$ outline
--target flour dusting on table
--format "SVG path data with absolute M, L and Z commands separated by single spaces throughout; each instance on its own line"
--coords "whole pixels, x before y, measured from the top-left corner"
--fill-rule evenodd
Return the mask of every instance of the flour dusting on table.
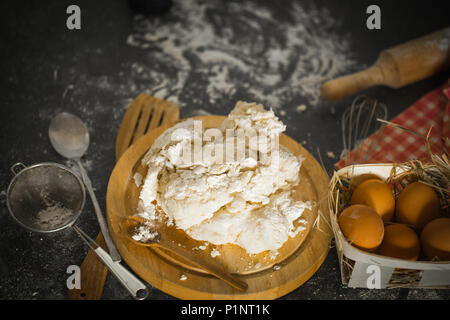
M 205 94 L 210 103 L 229 98 L 240 92 L 256 100 L 269 105 L 278 106 L 284 105 L 299 96 L 306 98 L 310 106 L 315 106 L 320 98 L 319 88 L 322 83 L 355 67 L 356 63 L 352 57 L 349 36 L 336 32 L 337 21 L 327 9 L 317 9 L 312 5 L 307 11 L 300 3 L 296 2 L 284 6 L 272 7 L 253 1 L 235 2 L 183 0 L 175 2 L 168 15 L 147 17 L 138 15 L 133 18 L 133 32 L 128 37 L 126 43 L 130 46 L 140 48 L 148 61 L 152 63 L 152 68 L 145 68 L 138 63 L 133 64 L 134 69 L 142 76 L 153 79 L 153 86 L 149 88 L 149 93 L 185 106 L 185 99 L 194 88 Z M 287 18 L 279 19 L 280 9 Z M 194 105 L 198 102 L 194 97 L 190 97 Z

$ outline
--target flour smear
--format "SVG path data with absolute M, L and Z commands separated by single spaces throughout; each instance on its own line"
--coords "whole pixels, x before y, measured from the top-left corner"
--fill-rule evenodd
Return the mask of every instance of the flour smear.
M 275 108 L 291 103 L 300 97 L 310 106 L 316 106 L 320 100 L 319 88 L 323 82 L 356 68 L 357 63 L 352 54 L 350 37 L 337 31 L 339 23 L 327 9 L 316 9 L 312 3 L 306 10 L 300 3 L 295 2 L 288 4 L 284 7 L 249 1 L 237 2 L 184 0 L 175 2 L 169 13 L 164 16 L 148 16 L 136 15 L 133 19 L 133 32 L 128 37 L 126 43 L 130 46 L 142 49 L 147 60 L 155 65 L 133 63 L 133 68 L 153 81 L 146 92 L 177 103 L 183 108 L 188 103 L 200 103 L 199 99 L 212 104 L 222 100 L 231 101 L 238 94 Z M 200 98 L 192 96 L 196 93 Z

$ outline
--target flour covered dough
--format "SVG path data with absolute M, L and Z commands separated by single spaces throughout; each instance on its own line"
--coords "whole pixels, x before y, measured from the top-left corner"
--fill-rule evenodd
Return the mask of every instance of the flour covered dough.
M 235 244 L 241 246 L 250 254 L 256 254 L 267 250 L 276 251 L 291 237 L 305 228 L 306 221 L 300 218 L 305 208 L 310 209 L 310 204 L 293 200 L 291 191 L 299 182 L 299 172 L 302 159 L 297 158 L 286 148 L 278 144 L 279 135 L 285 130 L 285 125 L 277 118 L 272 110 L 265 110 L 262 105 L 239 101 L 220 128 L 205 130 L 199 120 L 187 120 L 170 128 L 160 135 L 142 160 L 148 169 L 140 195 L 140 213 L 149 217 L 155 217 L 155 208 L 160 207 L 165 215 L 165 222 L 183 230 L 192 238 L 218 245 L 225 244 Z M 294 228 L 296 219 L 300 224 Z

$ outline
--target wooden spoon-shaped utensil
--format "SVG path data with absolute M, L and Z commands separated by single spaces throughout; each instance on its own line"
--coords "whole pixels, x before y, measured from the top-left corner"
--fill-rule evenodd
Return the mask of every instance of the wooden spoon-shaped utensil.
M 165 234 L 164 229 L 168 227 L 163 223 L 149 224 L 149 221 L 139 216 L 128 216 L 122 220 L 119 226 L 119 234 L 125 238 L 139 245 L 146 246 L 156 246 L 168 250 L 184 259 L 201 268 L 232 286 L 233 287 L 241 291 L 247 290 L 248 284 L 227 272 L 223 265 L 210 262 L 212 261 L 205 260 L 202 256 L 197 254 L 192 250 L 187 249 L 171 240 L 169 240 L 163 236 Z M 133 235 L 139 233 L 139 230 L 143 230 L 143 234 L 149 235 L 146 239 L 140 240 L 134 239 Z
M 118 132 L 116 140 L 116 160 L 138 139 L 144 135 L 150 130 L 156 129 L 160 125 L 179 121 L 179 109 L 177 105 L 173 103 L 145 94 L 140 94 L 129 106 L 125 114 Z M 67 298 L 73 300 L 97 300 L 101 298 L 108 270 L 91 249 L 80 266 L 81 276 L 81 289 L 72 289 L 68 291 Z M 107 248 L 101 231 L 96 238 L 96 243 L 103 248 Z

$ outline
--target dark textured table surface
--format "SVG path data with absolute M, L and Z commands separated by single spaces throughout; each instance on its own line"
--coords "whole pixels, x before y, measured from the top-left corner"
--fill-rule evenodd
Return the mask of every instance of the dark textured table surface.
M 366 8 L 372 1 L 175 1 L 169 13 L 161 16 L 145 16 L 133 14 L 126 1 L 96 1 L 5 1 L 1 3 L 0 52 L 1 159 L 0 176 L 1 185 L 0 228 L 0 299 L 64 299 L 66 294 L 67 265 L 80 265 L 88 249 L 71 229 L 54 234 L 42 235 L 24 230 L 12 221 L 5 206 L 5 192 L 11 178 L 10 166 L 18 161 L 28 164 L 51 161 L 67 164 L 51 147 L 47 134 L 50 119 L 59 112 L 66 111 L 76 114 L 86 122 L 91 136 L 91 144 L 83 161 L 93 182 L 99 201 L 105 209 L 105 197 L 108 178 L 114 166 L 114 140 L 123 115 L 130 101 L 140 93 L 144 92 L 179 103 L 182 118 L 194 115 L 229 113 L 237 100 L 256 101 L 272 107 L 287 125 L 287 133 L 298 141 L 317 158 L 320 154 L 326 169 L 331 172 L 335 159 L 326 156 L 328 151 L 338 156 L 342 150 L 340 122 L 343 110 L 351 104 L 352 97 L 335 104 L 323 102 L 318 94 L 319 85 L 325 80 L 364 68 L 373 63 L 381 50 L 447 26 L 449 22 L 448 12 L 441 7 L 446 2 L 375 1 L 382 9 L 382 30 L 366 29 Z M 323 265 L 311 279 L 281 299 L 450 299 L 449 290 L 381 290 L 349 289 L 341 285 L 336 251 L 332 248 Z M 397 90 L 381 87 L 369 89 L 363 92 L 387 104 L 390 118 L 394 117 L 424 94 L 449 79 L 449 71 Z M 99 229 L 91 204 L 88 200 L 78 225 L 94 238 Z M 112 275 L 107 276 L 103 299 L 130 299 L 129 295 Z M 81 9 L 81 30 L 67 30 L 66 25 L 66 7 L 77 3 Z M 149 299 L 173 299 L 169 295 L 152 288 Z M 297 112 L 298 105 L 306 105 L 306 112 Z

